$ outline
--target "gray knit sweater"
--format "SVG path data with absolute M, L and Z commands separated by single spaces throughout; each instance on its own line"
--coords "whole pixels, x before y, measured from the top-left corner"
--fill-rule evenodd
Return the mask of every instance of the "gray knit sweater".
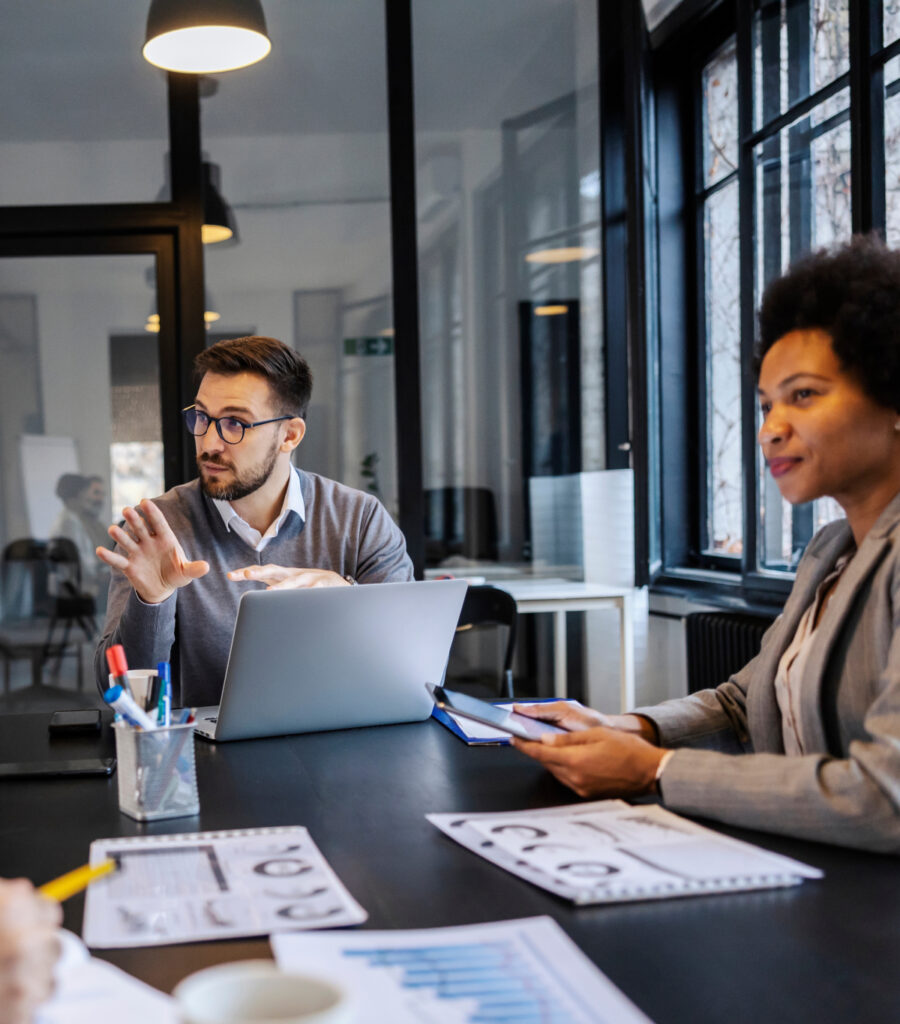
M 197 480 L 176 487 L 154 499 L 181 544 L 188 560 L 206 560 L 211 567 L 207 575 L 183 587 L 158 606 L 141 602 L 122 573 L 113 571 L 105 626 L 95 654 L 95 670 L 102 690 L 107 686 L 106 650 L 111 644 L 122 643 L 131 668 L 155 668 L 158 661 L 171 661 L 175 704 L 187 706 L 215 705 L 219 702 L 239 599 L 245 590 L 266 588 L 257 581 L 230 582 L 225 573 L 254 563 L 327 569 L 354 577 L 360 584 L 412 580 L 413 572 L 403 536 L 377 498 L 318 475 L 298 470 L 306 513 L 305 524 L 292 510 L 263 551 L 257 553 L 226 527 L 213 503 L 203 494 Z

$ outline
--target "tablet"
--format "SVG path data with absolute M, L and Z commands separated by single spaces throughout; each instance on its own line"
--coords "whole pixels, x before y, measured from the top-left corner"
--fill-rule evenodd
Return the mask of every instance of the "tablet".
M 441 709 L 484 724 L 523 739 L 538 740 L 543 735 L 549 733 L 560 733 L 568 731 L 553 724 L 528 717 L 481 700 L 472 696 L 431 684 L 425 684 L 436 706 Z

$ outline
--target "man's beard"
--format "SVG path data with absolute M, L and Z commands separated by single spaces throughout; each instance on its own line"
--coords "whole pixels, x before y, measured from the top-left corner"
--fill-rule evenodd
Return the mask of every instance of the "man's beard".
M 205 457 L 197 456 L 197 462 L 200 473 L 201 488 L 206 495 L 214 499 L 231 502 L 239 500 L 253 493 L 266 483 L 274 468 L 278 454 L 279 445 L 277 437 L 261 465 L 253 468 L 243 475 L 238 474 L 234 467 L 218 457 Z M 231 482 L 220 481 L 214 478 L 208 478 L 203 475 L 202 468 L 204 463 L 229 467 L 234 477 Z

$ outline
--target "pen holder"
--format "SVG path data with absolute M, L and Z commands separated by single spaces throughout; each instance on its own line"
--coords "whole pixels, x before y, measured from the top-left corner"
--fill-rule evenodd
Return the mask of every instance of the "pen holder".
M 114 726 L 118 764 L 118 790 L 120 811 L 137 820 L 144 821 L 193 815 L 200 811 L 195 765 L 193 723 L 172 726 L 143 731 L 118 721 Z

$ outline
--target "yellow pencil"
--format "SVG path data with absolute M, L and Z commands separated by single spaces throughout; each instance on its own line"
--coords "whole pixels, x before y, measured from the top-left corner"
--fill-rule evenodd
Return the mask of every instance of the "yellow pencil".
M 67 899 L 86 888 L 91 882 L 113 871 L 119 866 L 115 859 L 109 859 L 96 866 L 84 865 L 40 886 L 38 891 L 46 897 L 60 902 Z

